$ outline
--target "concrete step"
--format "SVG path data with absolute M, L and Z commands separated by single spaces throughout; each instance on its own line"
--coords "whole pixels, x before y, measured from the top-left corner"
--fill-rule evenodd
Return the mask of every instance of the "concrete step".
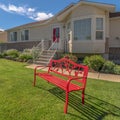
M 52 53 L 41 53 L 41 55 L 52 56 L 54 54 Z
M 39 57 L 41 58 L 37 58 L 36 61 L 49 61 L 51 59 L 49 58 Z
M 54 53 L 56 51 L 52 50 L 44 50 L 43 53 Z
M 47 66 L 49 62 L 47 61 L 48 62 L 44 61 L 36 61 L 33 63 L 46 66 L 46 64 Z
M 53 56 L 53 54 L 41 54 L 40 57 L 43 57 L 41 56 L 45 57 L 44 56 L 49 57 Z
M 46 58 L 51 58 L 51 55 L 40 55 L 39 58 L 45 58 L 48 59 Z
M 44 65 L 45 66 L 49 64 L 49 62 L 55 51 L 53 50 L 44 50 L 39 57 L 40 58 L 38 58 L 33 62 L 36 64 Z

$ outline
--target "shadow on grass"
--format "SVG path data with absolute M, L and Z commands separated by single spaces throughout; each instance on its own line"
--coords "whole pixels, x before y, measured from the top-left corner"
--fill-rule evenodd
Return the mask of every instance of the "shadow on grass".
M 69 95 L 69 105 L 70 106 L 83 115 L 81 116 L 75 115 L 69 112 L 69 107 L 68 108 L 68 114 L 73 115 L 73 116 L 81 118 L 83 120 L 102 120 L 105 116 L 110 115 L 117 117 L 120 117 L 120 108 L 107 102 L 92 96 L 87 94 L 85 96 L 85 103 L 86 104 L 82 105 L 81 100 L 81 94 L 79 94 L 76 92 L 71 92 Z M 56 87 L 53 88 L 47 91 L 49 91 L 49 92 L 57 97 L 63 101 L 65 101 L 65 92 L 62 90 Z M 83 117 L 83 118 L 80 117 L 84 116 Z

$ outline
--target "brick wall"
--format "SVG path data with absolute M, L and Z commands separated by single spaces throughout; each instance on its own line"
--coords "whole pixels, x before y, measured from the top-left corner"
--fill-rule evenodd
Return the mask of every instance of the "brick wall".
M 22 42 L 8 43 L 0 43 L 0 52 L 4 51 L 5 50 L 12 49 L 16 49 L 20 51 L 24 51 L 22 50 L 29 48 L 31 49 L 33 46 L 37 46 L 41 41 L 28 41 L 26 42 Z M 50 40 L 46 40 L 45 43 L 44 43 L 47 48 L 45 49 L 48 49 L 50 47 L 51 43 L 51 41 Z
M 40 41 L 31 41 L 27 42 L 23 42 L 9 43 L 0 43 L 0 52 L 4 51 L 5 50 L 12 49 L 16 49 L 20 51 L 22 51 L 27 48 L 33 48 L 31 47 L 38 45 L 36 44 L 40 43 Z

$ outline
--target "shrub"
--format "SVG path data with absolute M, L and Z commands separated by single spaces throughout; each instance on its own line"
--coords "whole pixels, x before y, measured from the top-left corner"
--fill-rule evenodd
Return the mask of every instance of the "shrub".
M 71 59 L 72 61 L 77 62 L 77 58 L 78 59 L 75 55 L 71 54 L 63 54 L 63 58 L 64 57 Z
M 33 58 L 31 54 L 29 53 L 21 53 L 19 57 L 20 61 L 28 62 L 26 61 L 31 60 L 33 59 Z
M 31 49 L 31 53 L 33 57 L 33 59 L 34 59 L 38 58 L 39 55 L 41 50 L 38 48 L 34 47 Z
M 3 56 L 1 52 L 0 54 L 0 58 L 3 58 Z
M 15 49 L 11 49 L 4 51 L 3 55 L 6 56 L 10 57 L 11 58 L 17 58 L 19 55 L 19 51 Z
M 24 48 L 23 53 L 30 53 L 31 55 L 32 49 L 25 49 Z
M 108 73 L 114 73 L 114 69 L 115 65 L 112 61 L 106 61 L 103 66 L 101 72 Z
M 120 76 L 120 65 L 115 65 L 114 69 L 114 73 L 117 74 L 119 74 Z
M 84 64 L 89 66 L 89 69 L 91 67 L 90 64 L 90 57 L 86 56 L 83 61 Z
M 92 69 L 96 71 L 99 71 L 102 67 L 104 63 L 105 60 L 102 56 L 98 55 L 92 55 L 94 56 L 86 57 L 85 58 L 83 61 L 84 64 L 89 66 L 91 70 Z
M 6 51 L 5 51 L 2 53 L 3 57 L 7 56 Z

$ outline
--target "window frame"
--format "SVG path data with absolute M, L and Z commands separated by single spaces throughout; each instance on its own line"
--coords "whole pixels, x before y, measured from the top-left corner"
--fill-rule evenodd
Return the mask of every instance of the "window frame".
M 95 23 L 95 40 L 99 40 L 98 41 L 100 40 L 104 40 L 105 28 L 104 17 L 100 16 L 96 16 L 95 21 L 96 25 Z M 103 25 L 101 30 L 98 29 L 97 31 L 97 19 L 102 19 L 102 25 Z M 102 38 L 97 38 L 97 32 L 102 32 Z
M 20 40 L 23 41 L 28 41 L 29 39 L 29 29 L 24 29 L 20 31 Z M 27 34 L 28 38 L 27 40 L 26 38 L 26 32 L 24 31 L 28 31 L 28 36 Z
M 12 31 L 14 32 L 10 32 L 10 41 L 14 41 L 13 42 L 18 40 L 18 32 L 16 31 Z
M 73 26 L 74 32 L 73 31 L 74 36 L 74 40 L 77 41 L 87 41 L 93 39 L 91 38 L 92 36 L 92 18 L 90 17 L 85 17 L 87 18 L 82 18 L 74 20 L 73 22 Z M 91 22 L 90 27 L 90 39 L 75 39 L 75 21 L 82 21 L 83 23 L 84 20 L 88 20 L 86 19 L 90 19 L 90 24 Z
M 86 16 L 82 16 L 74 18 L 71 19 L 71 29 L 72 27 L 71 31 L 72 29 L 71 36 L 72 36 L 71 43 L 74 42 L 81 42 L 85 43 L 83 42 L 93 41 L 98 42 L 105 41 L 106 30 L 106 26 L 105 25 L 106 19 L 105 15 L 88 15 Z M 74 40 L 74 21 L 77 20 L 84 19 L 88 19 L 86 18 L 91 18 L 91 40 Z M 96 18 L 103 18 L 103 39 L 101 40 L 96 40 Z
M 93 30 L 94 26 L 93 28 L 94 20 L 93 22 L 94 18 L 93 20 L 94 16 L 92 15 L 87 15 L 89 16 L 84 16 L 73 18 L 72 18 L 71 22 L 71 26 L 72 30 L 71 28 L 72 32 L 72 37 L 73 41 L 80 42 L 85 42 L 90 41 L 94 39 L 93 34 Z M 79 20 L 89 19 L 90 17 L 91 21 L 91 40 L 84 40 L 86 39 L 82 40 L 75 40 L 74 37 L 74 21 Z

